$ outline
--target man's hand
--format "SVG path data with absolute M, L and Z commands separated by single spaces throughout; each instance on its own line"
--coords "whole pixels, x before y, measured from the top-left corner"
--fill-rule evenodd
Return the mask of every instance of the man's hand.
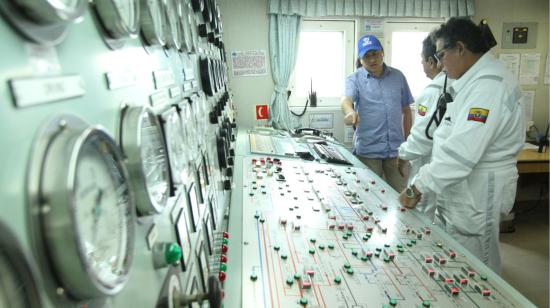
M 351 125 L 356 126 L 358 125 L 360 120 L 359 117 L 358 113 L 354 111 L 350 111 L 352 112 L 347 113 L 344 118 L 344 121 L 346 125 Z
M 399 158 L 397 159 L 398 169 L 398 170 L 401 176 L 404 177 L 406 176 L 406 167 L 408 162 L 405 160 L 403 160 Z
M 421 197 L 420 193 L 417 197 L 413 198 L 409 198 L 406 194 L 406 189 L 400 193 L 399 200 L 400 204 L 405 207 L 411 209 L 415 208 L 415 207 L 420 200 L 422 198 Z

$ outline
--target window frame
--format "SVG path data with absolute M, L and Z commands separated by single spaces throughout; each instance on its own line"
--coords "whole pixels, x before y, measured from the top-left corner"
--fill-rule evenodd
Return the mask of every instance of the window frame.
M 343 50 L 345 57 L 342 62 L 344 71 L 344 75 L 342 79 L 337 80 L 344 88 L 345 78 L 354 71 L 355 55 L 356 43 L 355 45 L 356 38 L 357 20 L 353 19 L 303 19 L 301 26 L 300 33 L 310 31 L 314 32 L 319 31 L 341 31 L 344 33 L 343 44 Z M 288 101 L 289 107 L 303 107 L 307 99 L 307 96 L 298 96 L 296 89 L 296 78 L 295 73 L 297 62 L 289 79 L 289 84 L 288 88 L 292 93 Z M 340 93 L 338 96 L 332 97 L 317 97 L 317 107 L 339 107 L 341 98 L 344 93 Z M 315 85 L 312 89 L 316 92 Z

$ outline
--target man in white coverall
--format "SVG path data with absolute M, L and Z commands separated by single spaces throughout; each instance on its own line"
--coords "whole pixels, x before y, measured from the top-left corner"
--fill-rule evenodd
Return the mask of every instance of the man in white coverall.
M 448 105 L 443 121 L 435 131 L 431 162 L 421 168 L 409 187 L 401 193 L 399 198 L 402 205 L 412 208 L 421 200 L 423 192 L 432 191 L 436 194 L 436 222 L 449 234 L 483 262 L 496 272 L 500 273 L 500 257 L 498 244 L 500 211 L 509 211 L 514 202 L 518 175 L 515 158 L 524 145 L 525 133 L 522 107 L 519 102 L 521 94 L 517 81 L 509 71 L 491 54 L 479 27 L 468 19 L 452 18 L 435 32 L 437 51 L 435 55 L 442 64 L 449 77 L 455 80 L 449 90 L 455 100 Z
M 429 163 L 431 155 L 433 142 L 426 135 L 426 129 L 434 112 L 437 108 L 438 100 L 442 95 L 444 82 L 446 76 L 434 55 L 436 50 L 435 42 L 433 40 L 432 35 L 428 35 L 424 40 L 421 56 L 421 63 L 426 76 L 432 80 L 415 100 L 416 108 L 416 116 L 408 139 L 398 148 L 400 173 L 404 174 L 404 161 L 410 161 L 409 177 L 408 184 L 410 185 L 412 179 L 423 165 Z M 429 191 L 423 192 L 421 200 L 416 205 L 416 209 L 423 213 L 432 221 L 434 220 L 435 204 L 435 196 L 433 192 Z M 436 122 L 431 123 L 428 135 L 432 136 L 436 127 Z M 449 79 L 447 85 L 451 84 Z

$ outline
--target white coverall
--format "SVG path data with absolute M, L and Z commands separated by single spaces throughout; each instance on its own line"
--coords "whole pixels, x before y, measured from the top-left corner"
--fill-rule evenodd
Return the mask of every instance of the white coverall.
M 428 123 L 437 107 L 438 100 L 443 91 L 445 76 L 445 72 L 441 72 L 434 77 L 415 100 L 416 110 L 417 110 L 414 122 L 407 140 L 398 148 L 399 158 L 410 162 L 408 185 L 410 185 L 413 178 L 421 167 L 430 162 L 433 141 L 427 138 L 425 132 Z M 415 208 L 426 215 L 432 221 L 434 220 L 435 204 L 435 194 L 430 191 L 426 191 L 418 203 Z M 430 136 L 433 136 L 437 124 L 433 122 L 430 128 Z M 448 80 L 447 86 L 451 85 L 451 80 Z
M 516 164 L 516 156 L 523 146 L 525 139 L 524 111 L 519 102 L 521 94 L 517 81 L 493 55 L 485 53 L 471 68 L 452 84 L 450 92 L 454 99 L 448 106 L 443 122 L 435 131 L 431 162 L 420 169 L 412 184 L 422 193 L 432 191 L 436 193 L 436 221 L 446 232 L 497 273 L 500 273 L 499 236 L 499 221 L 501 212 L 509 212 L 514 204 L 518 175 Z

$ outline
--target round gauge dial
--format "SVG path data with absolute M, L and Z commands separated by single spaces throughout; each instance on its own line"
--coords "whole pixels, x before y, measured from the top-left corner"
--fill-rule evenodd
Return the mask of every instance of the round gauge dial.
M 140 19 L 140 23 L 141 33 L 147 45 L 166 45 L 166 40 L 168 25 L 167 17 L 164 11 L 164 6 L 161 1 L 155 0 L 141 0 Z
M 102 24 L 109 37 L 115 39 L 120 39 L 136 35 L 139 29 L 139 0 L 94 0 L 95 9 Z
M 167 42 L 168 47 L 173 48 L 180 51 L 182 44 L 182 37 L 181 24 L 179 16 L 177 11 L 178 7 L 176 0 L 165 0 L 165 13 L 167 16 L 169 30 L 168 32 L 169 34 Z
M 65 35 L 70 24 L 85 13 L 88 4 L 88 0 L 4 0 L 0 2 L 0 9 L 5 17 L 10 23 L 14 27 L 27 38 L 40 44 L 57 44 L 61 42 Z
M 186 141 L 189 151 L 189 158 L 190 162 L 194 162 L 198 153 L 198 146 L 197 133 L 194 119 L 193 108 L 192 104 L 187 99 L 180 103 L 180 115 L 182 119 L 182 123 L 185 123 L 184 128 L 187 139 Z
M 191 4 L 188 4 L 188 14 L 190 29 L 192 41 L 192 51 L 194 52 L 198 52 L 199 44 L 199 38 L 196 19 L 195 15 L 192 9 Z
M 0 307 L 24 307 L 37 308 L 42 307 L 35 280 L 34 279 L 34 273 L 20 247 L 16 238 L 4 224 L 0 222 Z
M 183 39 L 182 47 L 184 51 L 191 52 L 193 51 L 193 40 L 191 30 L 191 19 L 189 14 L 193 14 L 190 4 L 188 0 L 179 0 L 178 3 L 178 12 L 181 28 Z
M 127 164 L 132 182 L 133 188 L 136 194 L 136 203 L 139 213 L 143 215 L 148 215 L 161 212 L 166 205 L 170 191 L 169 164 L 161 126 L 156 116 L 150 108 L 133 106 L 135 107 L 128 107 L 124 112 L 124 116 L 122 124 L 122 132 L 121 138 L 123 151 L 126 157 Z
M 176 184 L 183 184 L 183 177 L 188 161 L 188 157 L 183 130 L 182 122 L 176 108 L 172 107 L 163 114 L 166 142 L 170 166 L 172 181 Z
M 36 246 L 47 251 L 45 254 L 53 266 L 60 283 L 74 299 L 87 299 L 116 294 L 123 288 L 127 280 L 132 259 L 134 234 L 135 211 L 134 196 L 129 187 L 128 173 L 123 162 L 122 154 L 112 138 L 101 129 L 89 127 L 73 117 L 68 119 L 79 124 L 72 126 L 63 118 L 56 121 L 57 129 L 49 128 L 41 130 L 43 135 L 37 142 L 35 147 L 38 157 L 42 157 L 33 170 L 38 179 L 38 196 L 31 195 L 29 200 L 35 200 L 39 209 L 38 223 L 40 236 L 45 240 Z

